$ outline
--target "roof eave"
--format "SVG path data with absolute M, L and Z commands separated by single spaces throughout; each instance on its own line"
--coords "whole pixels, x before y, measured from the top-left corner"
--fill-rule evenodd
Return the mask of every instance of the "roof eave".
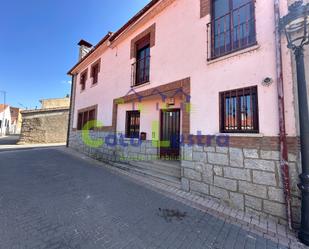
M 150 2 L 142 9 L 135 15 L 126 23 L 119 29 L 114 33 L 110 32 L 96 45 L 93 48 L 90 52 L 73 67 L 67 74 L 72 76 L 73 74 L 74 69 L 75 69 L 83 62 L 101 45 L 108 39 L 111 43 L 112 42 L 117 38 L 128 28 L 133 24 L 138 21 L 141 17 L 151 9 L 159 2 L 162 0 L 153 0 Z
M 107 41 L 110 36 L 112 35 L 112 32 L 108 32 L 106 36 L 103 37 L 99 43 L 94 46 L 92 50 L 88 51 L 90 52 L 80 60 L 79 59 L 78 63 L 73 66 L 67 73 L 69 75 L 73 75 L 73 73 L 74 69 L 75 69 L 83 62 L 100 46 L 106 41 Z

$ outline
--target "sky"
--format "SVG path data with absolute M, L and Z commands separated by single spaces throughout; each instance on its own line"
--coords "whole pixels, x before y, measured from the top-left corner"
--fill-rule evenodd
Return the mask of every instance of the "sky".
M 39 99 L 64 97 L 70 93 L 70 78 L 66 73 L 76 64 L 78 57 L 78 43 L 82 38 L 95 45 L 109 31 L 115 31 L 150 1 L 148 0 L 89 0 L 85 1 L 77 0 L 12 0 L 8 1 L 0 0 L 1 5 L 0 28 L 0 103 L 4 103 L 2 90 L 6 92 L 6 103 L 15 107 L 32 109 L 40 106 Z

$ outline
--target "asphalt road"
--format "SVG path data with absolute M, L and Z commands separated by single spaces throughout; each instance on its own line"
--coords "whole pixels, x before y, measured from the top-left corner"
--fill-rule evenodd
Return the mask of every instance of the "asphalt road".
M 0 135 L 0 146 L 3 145 L 14 145 L 18 142 L 19 138 L 19 136 L 11 135 L 12 136 L 1 137 Z
M 284 248 L 273 242 L 266 240 L 235 225 L 229 224 L 219 219 L 166 197 L 133 182 L 87 160 L 83 160 L 60 149 L 32 149 L 0 152 L 0 249 L 7 249 L 27 248 L 32 249 L 75 248 L 73 249 L 112 248 L 118 249 L 123 248 L 188 248 L 241 249 Z

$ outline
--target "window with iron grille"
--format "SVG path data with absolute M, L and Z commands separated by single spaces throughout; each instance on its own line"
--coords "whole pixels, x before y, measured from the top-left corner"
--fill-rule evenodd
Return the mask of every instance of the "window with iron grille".
M 91 71 L 91 76 L 93 80 L 92 83 L 93 85 L 97 83 L 98 83 L 98 75 L 100 71 L 100 61 L 96 62 L 93 66 L 92 64 Z
M 207 25 L 208 35 L 208 39 L 210 39 L 210 52 L 208 55 L 208 59 L 213 59 L 227 54 L 256 44 L 255 12 L 255 0 L 213 0 L 212 5 L 212 21 Z
M 136 43 L 136 62 L 132 65 L 133 75 L 133 82 L 132 86 L 136 86 L 141 85 L 147 82 L 149 82 L 150 68 L 150 34 L 148 34 L 148 35 L 137 42 Z
M 139 138 L 140 124 L 140 112 L 138 111 L 127 111 L 126 116 L 126 137 L 129 138 Z
M 80 79 L 81 91 L 85 90 L 86 86 L 87 76 L 88 72 L 87 70 L 82 73 L 81 74 Z
M 78 116 L 77 129 L 79 130 L 86 129 L 88 128 L 84 126 L 86 125 L 88 121 L 91 121 L 96 120 L 96 109 L 88 109 L 90 110 L 80 111 L 78 112 Z
M 220 94 L 220 132 L 225 133 L 259 133 L 258 107 L 258 98 L 257 87 L 255 86 L 251 87 L 222 92 Z

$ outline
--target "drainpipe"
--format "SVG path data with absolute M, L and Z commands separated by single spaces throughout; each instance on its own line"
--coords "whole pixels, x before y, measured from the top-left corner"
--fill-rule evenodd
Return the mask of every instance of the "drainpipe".
M 280 132 L 279 136 L 280 142 L 280 165 L 281 173 L 283 181 L 287 216 L 289 229 L 292 230 L 292 216 L 291 197 L 290 180 L 289 176 L 288 155 L 287 143 L 285 121 L 284 93 L 283 76 L 282 54 L 281 41 L 281 33 L 279 28 L 280 18 L 280 9 L 279 0 L 274 0 L 275 24 L 275 34 L 276 56 L 276 60 L 277 82 L 278 98 L 279 120 L 279 128 Z
M 69 143 L 70 131 L 71 125 L 72 113 L 73 97 L 74 81 L 74 75 L 72 75 L 71 87 L 70 100 L 69 115 L 68 122 L 67 139 L 66 143 L 66 147 L 69 147 Z

